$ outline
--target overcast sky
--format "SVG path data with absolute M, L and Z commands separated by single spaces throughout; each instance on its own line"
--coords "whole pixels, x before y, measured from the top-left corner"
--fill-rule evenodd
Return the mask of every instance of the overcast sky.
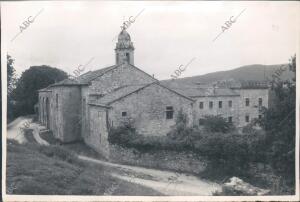
M 297 31 L 299 37 L 299 13 L 300 3 L 296 1 L 290 2 L 201 2 L 194 1 L 188 2 L 144 2 L 120 2 L 90 1 L 62 2 L 1 2 L 2 29 L 7 51 L 15 60 L 15 65 L 18 75 L 31 66 L 38 65 L 47 65 L 59 68 L 69 73 L 75 70 L 78 65 L 86 63 L 94 58 L 87 67 L 87 71 L 106 67 L 115 64 L 115 55 L 114 51 L 116 40 L 112 40 L 119 32 L 123 21 L 140 14 L 127 30 L 131 36 L 135 49 L 135 65 L 141 69 L 159 79 L 168 79 L 181 64 L 186 65 L 191 59 L 195 58 L 180 77 L 199 75 L 211 72 L 233 69 L 244 65 L 257 64 L 278 64 L 287 63 L 290 56 L 296 53 Z M 34 21 L 11 42 L 15 35 L 20 32 L 20 26 L 28 17 L 37 15 L 41 11 Z M 222 27 L 225 22 L 238 16 L 244 9 L 244 11 L 231 26 L 214 41 L 215 37 L 222 32 Z

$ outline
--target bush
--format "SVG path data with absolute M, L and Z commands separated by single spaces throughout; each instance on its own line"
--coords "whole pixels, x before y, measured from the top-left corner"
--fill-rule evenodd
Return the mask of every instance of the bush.
M 127 122 L 122 125 L 118 127 L 114 127 L 110 128 L 108 137 L 108 141 L 112 144 L 116 144 L 122 146 L 128 146 L 129 142 L 133 140 L 138 136 L 134 127 L 133 126 L 132 122 Z
M 209 116 L 205 116 L 202 120 L 201 118 L 201 123 L 204 127 L 205 130 L 211 132 L 217 132 L 226 133 L 234 130 L 234 128 L 233 124 L 229 122 L 224 118 L 218 115 L 219 116 L 207 115 Z
M 264 161 L 264 145 L 265 135 L 259 131 L 255 133 L 244 134 L 242 135 L 236 132 L 228 133 L 202 133 L 199 135 L 199 139 L 194 141 L 194 151 L 206 157 L 211 160 L 212 167 L 222 167 L 223 171 L 225 175 L 239 174 L 243 175 L 246 174 L 250 162 L 260 162 Z

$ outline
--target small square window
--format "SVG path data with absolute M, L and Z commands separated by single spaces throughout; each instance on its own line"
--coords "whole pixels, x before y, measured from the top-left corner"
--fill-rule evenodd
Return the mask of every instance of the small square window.
M 202 109 L 203 109 L 204 103 L 203 102 L 199 102 L 199 108 Z
M 262 119 L 262 115 L 259 115 L 258 118 L 261 119 Z
M 122 112 L 122 117 L 123 117 L 127 116 L 127 112 Z
M 222 108 L 222 101 L 219 101 L 219 108 Z
M 228 101 L 228 105 L 230 109 L 232 106 L 232 101 L 230 101 L 232 100 Z
M 245 101 L 245 105 L 248 106 L 250 105 L 250 101 L 249 98 L 246 98 Z
M 228 117 L 228 122 L 231 123 L 232 123 L 232 117 L 230 117 L 232 116 Z
M 174 111 L 172 106 L 167 106 L 166 109 L 166 119 L 173 119 L 173 115 Z
M 262 98 L 260 98 L 258 99 L 259 105 L 260 106 L 262 106 Z
M 209 103 L 209 108 L 212 109 L 213 107 L 213 102 L 211 100 Z

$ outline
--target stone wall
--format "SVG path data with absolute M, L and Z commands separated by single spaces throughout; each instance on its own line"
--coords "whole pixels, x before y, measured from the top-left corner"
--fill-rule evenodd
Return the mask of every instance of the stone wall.
M 83 86 L 81 89 L 81 123 L 81 136 L 84 140 L 84 137 L 89 135 L 89 127 L 90 129 L 89 122 L 89 104 L 88 106 L 89 100 L 89 90 L 88 86 Z
M 80 130 L 81 126 L 79 121 L 80 119 L 80 108 L 79 108 L 81 100 L 80 99 L 80 88 L 77 86 L 56 86 L 51 88 L 51 91 L 45 92 L 39 92 L 39 102 L 41 118 L 40 119 L 41 123 L 46 124 L 45 118 L 42 118 L 47 111 L 46 104 L 42 104 L 48 99 L 49 103 L 49 128 L 53 133 L 56 138 L 63 142 L 69 142 L 74 141 L 80 139 Z
M 193 109 L 194 113 L 194 123 L 195 125 L 199 125 L 199 119 L 202 118 L 207 115 L 212 115 L 217 116 L 215 115 L 220 115 L 224 118 L 228 119 L 228 117 L 232 117 L 232 120 L 235 125 L 239 125 L 239 96 L 218 96 L 220 97 L 214 96 L 208 96 L 206 97 L 198 97 Z M 213 107 L 209 109 L 209 102 L 212 101 L 213 103 Z M 219 101 L 222 101 L 222 108 L 219 108 Z M 201 110 L 200 107 L 200 102 L 203 102 L 203 107 Z M 232 101 L 232 107 L 229 106 L 229 101 Z
M 150 83 L 157 81 L 152 77 L 150 76 L 138 69 L 128 64 L 124 64 L 118 67 L 117 67 L 92 81 L 91 80 L 91 84 L 89 87 L 89 93 L 91 94 L 96 93 L 100 94 L 104 94 L 108 92 L 113 90 L 113 88 L 117 88 L 122 86 L 129 85 L 145 84 Z
M 78 106 L 81 106 L 81 98 L 80 87 L 78 86 L 62 86 L 61 89 L 62 97 L 61 95 L 62 109 L 64 118 L 63 133 L 64 133 L 63 138 L 63 142 L 70 142 L 80 140 L 81 135 L 81 108 Z
M 108 109 L 97 106 L 89 105 L 89 116 L 90 120 L 89 129 L 89 133 L 84 136 L 84 142 L 96 151 L 101 154 L 105 157 L 109 158 L 109 151 L 107 123 L 106 121 L 107 119 L 107 110 Z
M 267 107 L 268 109 L 269 103 L 269 90 L 267 89 L 241 89 L 237 90 L 240 95 L 239 104 L 239 126 L 243 127 L 250 123 L 253 119 L 258 118 L 259 118 L 259 103 L 258 99 L 262 97 L 262 106 Z M 249 106 L 246 106 L 246 98 L 249 98 Z M 249 116 L 249 122 L 246 122 L 246 116 Z
M 145 135 L 151 136 L 157 136 L 166 135 L 170 130 L 173 125 L 175 125 L 175 121 L 178 113 L 181 108 L 188 117 L 189 125 L 191 125 L 193 120 L 192 117 L 192 105 L 193 101 L 183 97 L 157 84 L 153 84 L 146 87 L 141 90 L 123 98 L 111 104 L 112 108 L 109 112 L 109 119 L 110 125 L 116 127 L 121 125 L 125 121 L 129 119 L 133 121 L 134 125 L 138 133 Z M 166 106 L 172 106 L 174 111 L 172 119 L 166 119 Z M 126 112 L 126 116 L 122 116 L 122 112 Z
M 115 145 L 110 145 L 110 156 L 109 160 L 112 162 L 140 166 L 152 168 L 162 169 L 195 174 L 198 174 L 205 170 L 207 164 L 205 159 L 201 158 L 197 155 L 190 152 L 163 151 L 154 151 L 150 153 L 141 153 L 134 149 L 123 148 L 119 146 Z

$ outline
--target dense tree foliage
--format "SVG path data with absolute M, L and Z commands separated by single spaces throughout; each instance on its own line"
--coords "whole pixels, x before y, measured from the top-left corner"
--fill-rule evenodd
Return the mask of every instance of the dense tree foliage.
M 34 106 L 38 101 L 38 94 L 37 90 L 47 87 L 49 85 L 67 78 L 67 73 L 61 70 L 48 66 L 44 65 L 42 66 L 33 66 L 23 72 L 20 78 L 17 82 L 16 87 L 13 91 L 11 98 L 14 104 L 12 108 L 7 110 L 13 110 L 14 117 L 17 117 L 21 115 L 31 114 L 34 113 Z
M 17 81 L 14 67 L 13 68 L 14 59 L 9 55 L 7 55 L 7 82 L 8 92 L 8 96 L 10 95 L 12 91 L 15 87 L 16 81 Z
M 199 120 L 202 122 L 199 124 L 203 125 L 205 130 L 209 132 L 217 132 L 226 133 L 234 129 L 234 127 L 232 123 L 227 121 L 224 117 L 219 116 L 207 115 L 209 116 L 205 116 L 203 119 Z
M 293 183 L 295 176 L 295 136 L 296 132 L 295 128 L 296 124 L 295 119 L 296 119 L 296 115 L 295 111 L 296 107 L 296 91 L 295 76 L 293 81 L 284 81 L 278 82 L 276 86 L 273 86 L 274 96 L 273 101 L 273 106 L 268 109 L 262 109 L 264 115 L 263 119 L 259 122 L 262 127 L 266 130 L 267 134 L 266 155 L 267 155 L 268 163 L 270 163 L 277 173 L 285 178 L 292 183 Z M 293 56 L 290 60 L 289 68 L 292 72 L 296 73 L 296 56 Z
M 14 67 L 13 68 L 14 59 L 9 55 L 7 55 L 7 108 L 11 110 L 9 110 L 7 111 L 7 115 L 8 121 L 12 120 L 14 116 L 13 113 L 13 104 L 11 96 L 12 96 L 13 89 L 15 89 L 15 87 L 17 80 Z

